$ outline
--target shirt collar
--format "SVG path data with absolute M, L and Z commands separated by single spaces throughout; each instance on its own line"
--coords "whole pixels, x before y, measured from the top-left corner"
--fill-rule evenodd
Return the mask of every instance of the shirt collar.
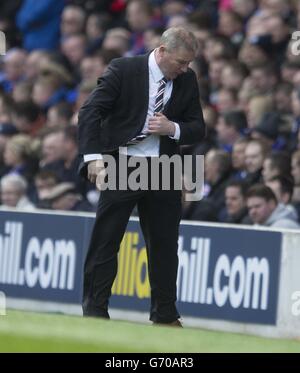
M 154 56 L 155 51 L 156 50 L 152 51 L 149 57 L 148 66 L 149 66 L 149 70 L 155 82 L 158 83 L 164 76 L 157 63 L 155 59 L 155 54 Z

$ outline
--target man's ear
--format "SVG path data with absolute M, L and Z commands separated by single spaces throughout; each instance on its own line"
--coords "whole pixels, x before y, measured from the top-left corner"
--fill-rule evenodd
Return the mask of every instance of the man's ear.
M 166 47 L 164 45 L 160 45 L 157 49 L 158 51 L 158 53 L 161 57 L 162 55 L 166 50 Z

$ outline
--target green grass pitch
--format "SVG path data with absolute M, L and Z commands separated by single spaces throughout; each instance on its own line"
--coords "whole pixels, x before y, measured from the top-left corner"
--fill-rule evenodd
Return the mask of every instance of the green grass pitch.
M 294 340 L 270 339 L 240 334 L 211 331 L 193 328 L 180 328 L 157 326 L 112 320 L 106 320 L 54 314 L 24 312 L 8 310 L 6 316 L 0 316 L 0 352 L 128 352 L 194 352 L 198 353 L 205 352 L 300 352 L 300 341 Z

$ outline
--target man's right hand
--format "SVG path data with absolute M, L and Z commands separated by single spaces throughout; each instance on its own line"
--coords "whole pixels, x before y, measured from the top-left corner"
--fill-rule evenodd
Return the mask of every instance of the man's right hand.
M 101 184 L 103 183 L 106 173 L 104 163 L 105 162 L 101 159 L 97 160 L 91 161 L 88 164 L 87 168 L 87 172 L 88 180 L 92 183 L 96 183 L 96 187 L 100 190 L 101 188 Z

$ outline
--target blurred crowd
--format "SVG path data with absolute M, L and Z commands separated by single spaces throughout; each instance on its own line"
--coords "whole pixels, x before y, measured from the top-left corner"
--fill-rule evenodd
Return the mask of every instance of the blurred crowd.
M 92 184 L 78 177 L 77 117 L 80 108 L 113 58 L 147 53 L 155 48 L 163 31 L 171 26 L 183 26 L 192 30 L 199 41 L 197 57 L 190 66 L 196 73 L 204 116 L 207 126 L 206 140 L 196 145 L 181 148 L 182 155 L 205 155 L 205 172 L 204 197 L 198 201 L 187 201 L 183 197 L 183 219 L 298 228 L 300 220 L 300 46 L 292 36 L 293 32 L 300 29 L 300 2 L 296 0 L 51 0 L 11 0 L 0 2 L 0 28 L 6 36 L 6 54 L 0 57 L 0 176 L 1 208 L 14 207 L 25 210 L 40 208 L 75 211 L 95 211 L 99 193 Z

